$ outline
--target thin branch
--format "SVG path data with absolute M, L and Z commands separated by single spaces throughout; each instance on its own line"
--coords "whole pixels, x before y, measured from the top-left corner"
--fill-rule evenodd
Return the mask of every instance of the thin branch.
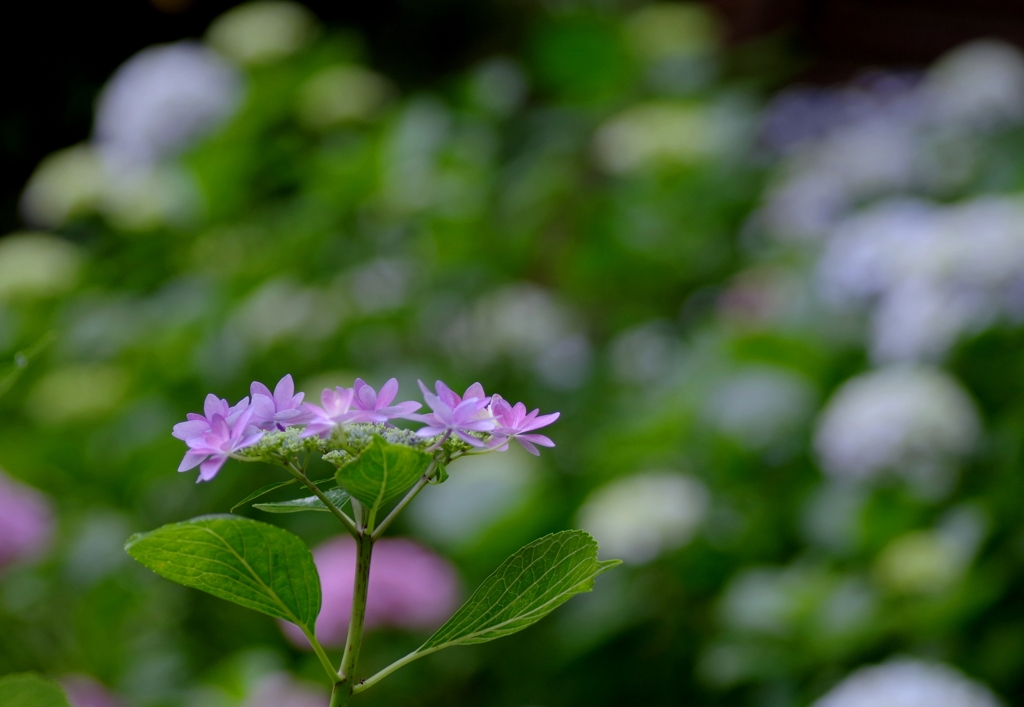
M 371 538 L 375 541 L 381 537 L 386 529 L 395 519 L 400 513 L 430 481 L 436 471 L 439 461 L 436 456 L 432 461 L 423 475 L 406 495 L 392 510 L 373 532 Z
M 342 524 L 354 537 L 358 537 L 359 533 L 354 521 L 346 514 L 342 511 L 311 481 L 292 463 L 289 461 L 286 468 L 298 481 L 308 487 L 327 508 L 330 512 L 334 514 Z
M 317 639 L 314 633 L 304 627 L 300 627 L 313 649 L 332 682 L 336 683 L 342 681 L 339 673 L 334 668 L 324 649 Z

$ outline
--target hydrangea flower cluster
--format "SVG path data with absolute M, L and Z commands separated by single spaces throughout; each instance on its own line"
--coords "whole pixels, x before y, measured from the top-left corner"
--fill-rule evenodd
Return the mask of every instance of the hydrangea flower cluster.
M 326 455 L 344 451 L 328 443 L 335 438 L 365 437 L 365 432 L 399 432 L 392 421 L 405 420 L 425 424 L 413 434 L 388 434 L 406 444 L 430 451 L 448 443 L 464 454 L 506 450 L 513 439 L 531 454 L 540 455 L 537 446 L 554 447 L 548 436 L 534 432 L 557 421 L 559 413 L 540 415 L 538 408 L 528 413 L 522 401 L 513 405 L 498 395 L 487 396 L 481 383 L 474 383 L 460 396 L 439 380 L 433 392 L 420 381 L 423 397 L 432 412 L 417 414 L 422 404 L 415 401 L 394 402 L 400 389 L 397 379 L 391 378 L 378 391 L 359 378 L 351 388 L 338 387 L 323 390 L 319 405 L 304 402 L 305 393 L 296 393 L 291 374 L 280 379 L 272 392 L 264 383 L 252 382 L 249 395 L 233 405 L 211 393 L 206 399 L 203 414 L 189 413 L 186 421 L 174 425 L 173 436 L 184 441 L 189 447 L 177 471 L 200 468 L 199 481 L 213 480 L 228 458 L 255 460 L 280 451 L 286 446 L 320 450 Z

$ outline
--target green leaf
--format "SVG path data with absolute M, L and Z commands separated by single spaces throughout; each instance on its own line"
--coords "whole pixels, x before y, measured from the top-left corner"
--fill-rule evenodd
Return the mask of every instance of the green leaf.
M 326 505 L 316 496 L 302 498 L 288 501 L 268 503 L 261 503 L 253 504 L 253 507 L 268 513 L 291 513 L 307 511 L 315 511 L 330 512 Z M 323 492 L 336 507 L 340 508 L 349 501 L 350 495 L 344 489 L 336 488 Z
M 355 498 L 365 505 L 371 514 L 383 504 L 410 489 L 421 477 L 431 462 L 432 456 L 404 445 L 392 444 L 375 434 L 373 442 L 353 460 L 342 466 L 336 474 L 337 483 Z
M 9 674 L 0 679 L 0 704 L 4 707 L 69 707 L 69 704 L 61 688 L 55 683 L 34 673 Z
M 597 560 L 598 545 L 590 535 L 581 530 L 569 530 L 549 535 L 526 546 L 510 557 L 491 574 L 454 616 L 415 652 L 426 653 L 452 646 L 482 643 L 517 632 L 538 621 L 574 595 L 592 590 L 596 576 L 619 564 L 620 560 L 602 561 Z
M 165 578 L 269 615 L 289 621 L 311 632 L 321 604 L 320 580 L 309 549 L 298 537 L 273 525 L 234 516 L 204 516 L 132 536 L 124 548 L 134 559 Z
M 241 501 L 234 505 L 229 511 L 233 513 L 238 508 L 257 498 L 258 498 L 270 492 L 298 482 L 296 479 L 290 479 L 285 481 L 273 483 L 263 487 L 254 492 Z

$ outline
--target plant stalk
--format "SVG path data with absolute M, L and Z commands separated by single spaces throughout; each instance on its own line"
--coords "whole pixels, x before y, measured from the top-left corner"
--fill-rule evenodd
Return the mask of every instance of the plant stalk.
M 346 704 L 355 684 L 355 674 L 362 642 L 368 592 L 369 577 L 373 545 L 373 540 L 368 534 L 362 533 L 356 537 L 357 548 L 356 571 L 353 594 L 352 608 L 348 634 L 341 665 L 340 674 L 342 681 L 335 686 L 335 693 L 344 692 L 344 697 L 337 697 L 338 703 L 332 695 L 332 706 Z

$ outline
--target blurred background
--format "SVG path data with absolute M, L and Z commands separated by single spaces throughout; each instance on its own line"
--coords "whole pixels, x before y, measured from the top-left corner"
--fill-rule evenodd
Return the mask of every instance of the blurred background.
M 327 694 L 318 661 L 271 619 L 163 580 L 130 561 L 121 546 L 131 533 L 229 507 L 276 476 L 274 469 L 231 464 L 209 485 L 174 471 L 185 448 L 169 431 L 211 391 L 237 401 L 255 378 L 271 385 L 288 372 L 312 400 L 322 387 L 398 377 L 406 397 L 416 397 L 415 380 L 443 378 L 459 391 L 472 383 L 562 417 L 549 433 L 559 446 L 537 459 L 517 450 L 452 465 L 450 482 L 426 490 L 397 525 L 370 590 L 379 597 L 361 668 L 367 675 L 412 650 L 507 555 L 546 532 L 581 526 L 626 564 L 537 626 L 498 642 L 440 653 L 409 666 L 358 699 L 360 705 L 566 707 L 630 704 L 777 707 L 984 707 L 1024 703 L 1024 47 L 1024 12 L 1015 1 L 810 0 L 649 3 L 627 0 L 391 0 L 369 4 L 210 0 L 128 0 L 64 8 L 22 3 L 4 25 L 8 80 L 0 124 L 0 417 L 0 674 L 34 669 L 61 680 L 76 707 L 323 707 Z M 350 555 L 329 516 L 262 516 L 300 534 L 314 549 L 325 583 L 325 632 L 342 641 Z

